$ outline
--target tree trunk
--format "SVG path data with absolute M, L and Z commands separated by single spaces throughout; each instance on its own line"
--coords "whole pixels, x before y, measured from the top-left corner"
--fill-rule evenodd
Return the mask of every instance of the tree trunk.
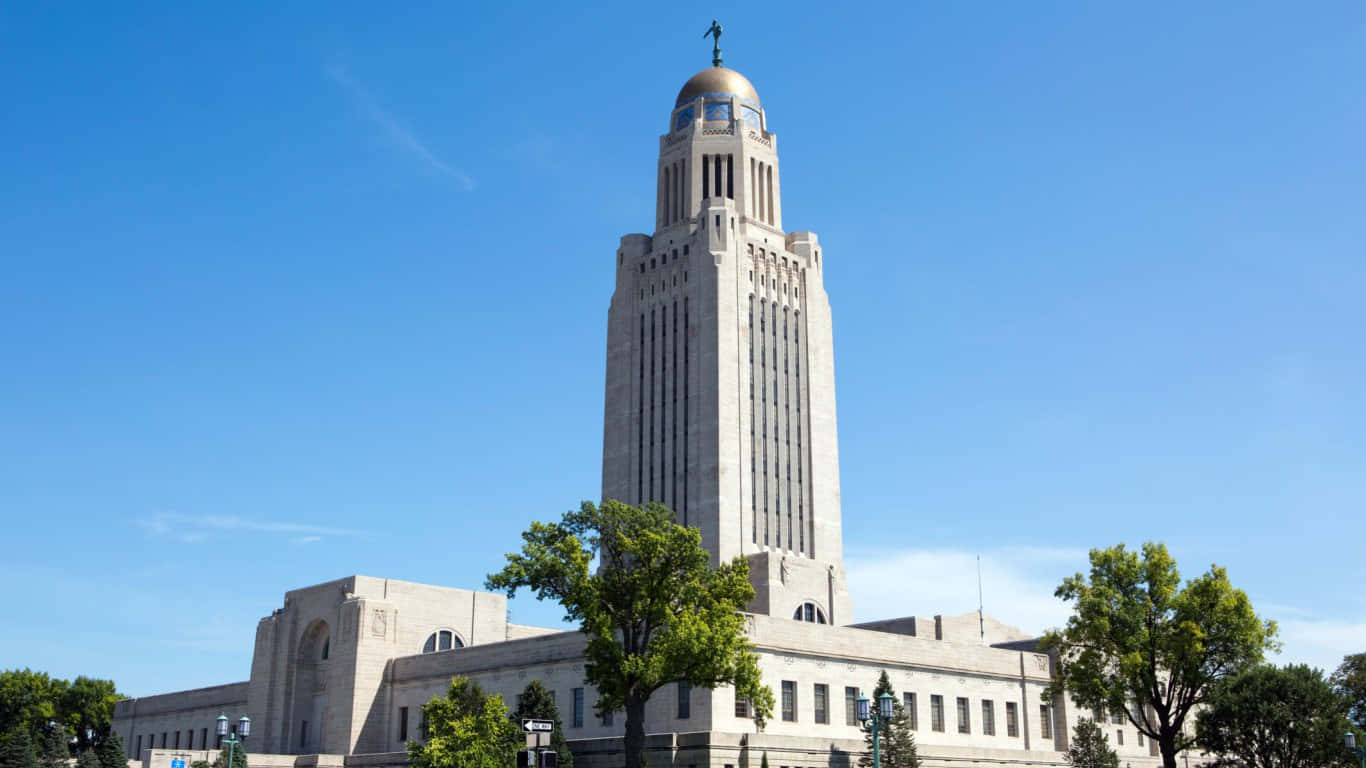
M 1158 745 L 1164 768 L 1178 768 L 1177 757 L 1177 752 L 1175 747 L 1176 741 L 1177 731 L 1173 729 L 1161 728 L 1159 731 L 1159 736 Z
M 637 694 L 627 694 L 625 708 L 624 764 L 626 768 L 643 768 L 643 762 L 645 706 L 648 699 Z

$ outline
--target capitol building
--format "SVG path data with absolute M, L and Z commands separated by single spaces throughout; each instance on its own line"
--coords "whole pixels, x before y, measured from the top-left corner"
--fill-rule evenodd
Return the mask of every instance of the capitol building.
M 854 624 L 844 565 L 831 305 L 824 286 L 824 269 L 840 270 L 844 253 L 827 252 L 814 231 L 785 229 L 777 133 L 756 89 L 743 75 L 716 63 L 687 79 L 667 111 L 667 129 L 659 139 L 653 231 L 623 235 L 614 253 L 615 278 L 608 315 L 601 498 L 639 504 L 658 500 L 676 511 L 678 522 L 698 529 L 714 563 L 746 557 L 756 594 L 746 613 L 746 629 L 777 705 L 764 730 L 757 729 L 747 702 L 725 687 L 709 690 L 678 683 L 660 689 L 647 705 L 646 759 L 651 768 L 757 768 L 766 753 L 770 768 L 853 768 L 866 748 L 853 701 L 886 671 L 905 707 L 925 766 L 1060 766 L 1080 711 L 1068 697 L 1044 698 L 1055 664 L 1030 635 L 975 613 L 902 617 Z M 129 699 L 117 703 L 113 727 L 142 768 L 170 768 L 172 760 L 205 758 L 217 744 L 213 724 L 219 713 L 252 718 L 248 747 L 253 768 L 405 765 L 405 742 L 418 739 L 422 705 L 447 690 L 452 676 L 467 676 L 512 705 L 527 683 L 538 678 L 555 696 L 569 744 L 581 768 L 622 765 L 623 714 L 594 715 L 595 690 L 584 681 L 584 637 L 577 632 L 510 624 L 503 594 L 357 575 L 286 591 L 280 606 L 262 606 L 248 678 L 213 687 Z M 1159 766 L 1156 748 L 1129 724 L 1103 716 L 1100 723 L 1126 768 Z

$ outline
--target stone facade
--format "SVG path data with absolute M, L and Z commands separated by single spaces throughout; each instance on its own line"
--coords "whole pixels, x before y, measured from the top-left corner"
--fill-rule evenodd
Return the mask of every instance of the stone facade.
M 854 625 L 843 564 L 831 309 L 823 283 L 824 251 L 815 233 L 783 231 L 776 139 L 754 87 L 738 73 L 716 66 L 691 78 L 678 96 L 659 150 L 654 234 L 626 234 L 616 253 L 616 284 L 608 312 L 602 496 L 632 503 L 663 501 L 686 524 L 698 527 L 714 562 L 745 556 L 756 591 L 745 626 L 779 706 L 763 732 L 731 690 L 662 688 L 646 707 L 648 764 L 684 768 L 756 768 L 765 753 L 772 768 L 852 768 L 864 750 L 862 732 L 850 713 L 854 695 L 871 691 L 883 669 L 912 713 L 921 756 L 927 766 L 1059 766 L 1078 710 L 1069 699 L 1043 700 L 1053 665 L 1026 634 L 979 615 L 896 618 Z M 596 717 L 595 692 L 583 679 L 584 638 L 577 633 L 508 624 L 502 595 L 353 575 L 285 593 L 283 605 L 259 622 L 249 681 L 118 702 L 114 726 L 143 768 L 167 768 L 175 757 L 196 759 L 218 743 L 211 733 L 218 713 L 254 721 L 248 745 L 257 768 L 380 768 L 404 764 L 404 744 L 418 738 L 422 704 L 446 691 L 452 676 L 467 676 L 515 707 L 517 693 L 536 678 L 553 691 L 580 768 L 620 766 L 623 716 Z M 1157 766 L 1155 750 L 1131 726 L 1104 722 L 1127 768 Z

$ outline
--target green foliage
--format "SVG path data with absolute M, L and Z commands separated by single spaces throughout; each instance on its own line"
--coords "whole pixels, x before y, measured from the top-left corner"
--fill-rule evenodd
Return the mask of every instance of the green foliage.
M 94 751 L 99 760 L 100 768 L 127 768 L 127 759 L 125 755 L 125 748 L 121 738 L 115 733 L 110 733 L 95 746 Z
M 1076 724 L 1066 758 L 1067 762 L 1078 768 L 1119 768 L 1119 758 L 1111 747 L 1100 726 L 1090 719 L 1082 717 Z
M 65 768 L 72 755 L 71 750 L 71 734 L 64 725 L 56 724 L 43 728 L 40 732 L 40 737 L 37 743 L 37 749 L 39 765 L 45 768 Z
M 1248 768 L 1316 768 L 1338 764 L 1343 757 L 1342 734 L 1350 727 L 1346 717 L 1347 704 L 1325 679 L 1320 671 L 1304 665 L 1282 667 L 1266 666 L 1255 667 L 1213 685 L 1205 707 L 1197 716 L 1197 741 L 1206 751 L 1229 758 Z
M 1350 708 L 1350 715 L 1357 728 L 1366 730 L 1366 653 L 1357 653 L 1346 656 L 1333 675 L 1331 681 L 1338 693 L 1346 699 Z
M 769 768 L 769 765 L 767 753 L 766 751 L 762 753 L 761 764 L 760 768 Z
M 35 748 L 28 728 L 16 725 L 0 733 L 0 768 L 38 768 L 38 763 Z
M 411 768 L 507 768 L 514 764 L 521 739 L 520 728 L 511 721 L 510 714 L 499 695 L 485 695 L 477 683 L 459 677 L 453 678 L 446 697 L 435 697 L 423 706 L 422 743 L 409 741 L 407 748 Z
M 869 707 L 876 710 L 878 697 L 884 693 L 893 696 L 894 702 L 892 719 L 880 725 L 879 748 L 881 768 L 916 768 L 920 765 L 914 735 L 910 727 L 910 720 L 902 702 L 898 699 L 887 672 L 882 670 Z M 865 768 L 873 766 L 871 720 L 865 732 L 865 753 L 859 758 L 859 765 Z
M 231 753 L 231 764 L 232 768 L 248 768 L 248 758 L 243 744 L 239 743 L 232 748 Z M 228 765 L 229 755 L 229 749 L 225 746 L 215 758 L 210 767 L 211 768 L 223 768 Z
M 1262 620 L 1255 614 L 1246 594 L 1230 585 L 1225 569 L 1216 566 L 1183 586 L 1174 561 L 1163 544 L 1147 542 L 1140 553 L 1127 550 L 1123 545 L 1090 551 L 1091 575 L 1077 574 L 1064 580 L 1054 594 L 1073 603 L 1073 613 L 1065 628 L 1045 634 L 1041 647 L 1057 652 L 1059 673 L 1044 695 L 1048 701 L 1066 689 L 1082 707 L 1123 713 L 1139 730 L 1157 743 L 1165 768 L 1176 768 L 1176 754 L 1194 744 L 1185 724 L 1192 711 L 1204 703 L 1211 684 L 1261 662 L 1266 651 L 1276 649 L 1276 623 Z
M 205 760 L 197 760 L 190 763 L 190 768 L 212 768 L 211 763 Z
M 85 750 L 77 755 L 76 768 L 101 768 L 100 762 L 94 750 Z
M 42 743 L 50 736 L 50 722 L 60 723 L 75 739 L 77 748 L 81 752 L 97 745 L 109 735 L 115 701 L 121 698 L 112 681 L 81 676 L 70 682 L 27 669 L 0 671 L 0 733 L 20 725 L 27 729 L 32 743 Z
M 66 685 L 60 696 L 58 707 L 61 720 L 76 738 L 78 749 L 84 751 L 108 735 L 113 715 L 114 705 L 121 698 L 112 680 L 103 680 L 80 676 Z
M 486 587 L 512 595 L 521 587 L 529 588 L 541 599 L 556 599 L 587 637 L 585 677 L 600 694 L 594 709 L 600 714 L 625 709 L 625 766 L 639 768 L 643 753 L 645 704 L 656 689 L 683 678 L 696 687 L 735 686 L 737 697 L 750 699 L 757 727 L 762 728 L 773 709 L 773 692 L 761 683 L 757 657 L 744 632 L 742 612 L 754 594 L 745 559 L 738 557 L 713 569 L 697 529 L 677 525 L 669 508 L 657 503 L 636 507 L 610 500 L 598 506 L 585 501 L 579 510 L 566 513 L 560 523 L 535 523 L 524 533 L 522 552 L 508 555 L 505 569 L 489 576 Z M 601 563 L 593 568 L 595 552 Z
M 518 700 L 518 706 L 513 715 L 513 721 L 520 728 L 521 719 L 546 719 L 554 721 L 554 730 L 551 734 L 549 747 L 557 753 L 559 768 L 573 768 L 573 755 L 567 745 L 559 712 L 548 688 L 538 679 L 534 679 L 525 686 Z

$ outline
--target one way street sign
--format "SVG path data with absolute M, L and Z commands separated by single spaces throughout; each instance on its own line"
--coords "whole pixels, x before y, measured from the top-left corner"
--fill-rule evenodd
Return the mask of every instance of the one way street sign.
M 524 732 L 529 733 L 539 733 L 543 732 L 548 733 L 554 731 L 554 721 L 545 719 L 524 719 L 521 721 Z

